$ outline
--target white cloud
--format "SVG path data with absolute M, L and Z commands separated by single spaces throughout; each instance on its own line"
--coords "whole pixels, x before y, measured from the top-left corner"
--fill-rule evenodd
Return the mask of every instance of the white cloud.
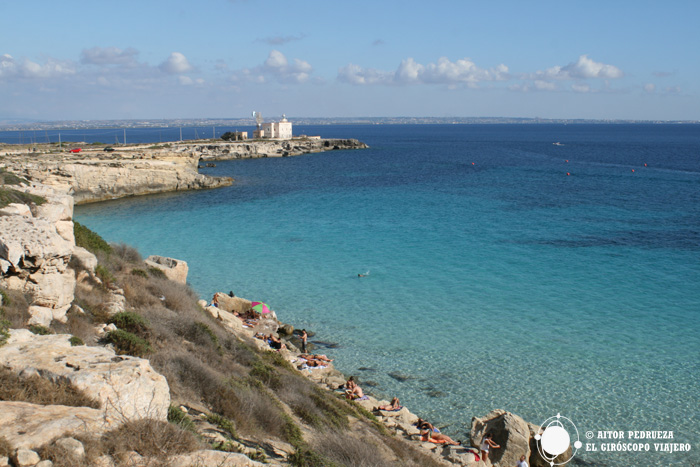
M 277 50 L 272 50 L 263 64 L 251 69 L 243 69 L 233 74 L 232 78 L 235 82 L 243 80 L 258 83 L 263 83 L 273 79 L 281 83 L 303 83 L 308 81 L 313 70 L 312 66 L 306 61 L 296 58 L 290 63 L 284 54 Z
M 44 79 L 72 75 L 76 73 L 76 68 L 75 63 L 67 60 L 62 61 L 51 58 L 47 59 L 43 65 L 32 61 L 26 58 L 20 61 L 16 60 L 10 54 L 3 54 L 0 58 L 0 80 Z
M 571 85 L 571 89 L 576 92 L 581 93 L 586 93 L 591 92 L 591 88 L 590 86 L 586 84 L 575 83 Z
M 166 61 L 160 64 L 159 69 L 166 73 L 172 74 L 176 74 L 185 73 L 192 70 L 193 68 L 190 64 L 185 56 L 181 53 L 177 52 L 173 52 Z
M 205 80 L 201 78 L 193 79 L 191 77 L 187 76 L 180 76 L 179 75 L 178 80 L 181 85 L 189 86 L 194 85 L 199 85 L 197 86 L 204 84 Z
M 338 72 L 337 79 L 342 82 L 358 85 L 373 84 L 390 84 L 393 78 L 393 73 L 380 71 L 373 69 L 365 69 L 357 65 L 349 64 L 348 65 L 339 69 Z
M 654 93 L 656 89 L 656 86 L 652 83 L 648 83 L 643 86 L 644 91 L 648 93 Z
M 342 82 L 361 85 L 366 84 L 444 84 L 450 86 L 461 84 L 465 84 L 469 86 L 476 86 L 479 82 L 496 81 L 502 81 L 508 79 L 508 67 L 502 64 L 490 69 L 478 68 L 474 62 L 467 58 L 461 59 L 453 62 L 445 57 L 440 57 L 436 63 L 420 64 L 410 57 L 401 62 L 394 73 L 373 69 L 366 69 L 354 64 L 350 64 L 339 69 L 337 79 Z
M 539 71 L 534 74 L 529 76 L 531 79 L 550 80 L 561 80 L 584 79 L 598 78 L 605 79 L 616 79 L 621 78 L 625 75 L 622 70 L 615 66 L 594 61 L 586 55 L 581 55 L 576 62 L 572 62 L 565 66 L 555 66 L 543 71 Z
M 108 47 L 104 48 L 98 47 L 94 47 L 90 49 L 84 49 L 81 54 L 80 62 L 83 64 L 104 65 L 122 65 L 133 66 L 137 64 L 136 57 L 139 52 L 133 48 L 128 48 L 124 50 L 116 47 Z

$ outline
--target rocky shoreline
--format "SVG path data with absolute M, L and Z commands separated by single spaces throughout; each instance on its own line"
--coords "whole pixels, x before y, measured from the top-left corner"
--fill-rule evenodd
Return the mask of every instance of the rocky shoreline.
M 229 177 L 216 177 L 198 173 L 200 162 L 205 161 L 271 157 L 284 157 L 335 150 L 368 148 L 366 144 L 353 139 L 328 139 L 297 138 L 286 141 L 240 141 L 226 142 L 217 140 L 176 142 L 154 145 L 135 144 L 115 147 L 109 152 L 104 145 L 83 145 L 78 153 L 62 151 L 52 145 L 37 145 L 29 147 L 5 146 L 0 149 L 0 167 L 32 182 L 52 187 L 58 191 L 72 195 L 75 204 L 80 204 L 140 195 L 177 191 L 216 188 L 233 184 L 234 180 Z
M 148 172 L 167 165 L 192 168 L 204 155 L 204 149 L 187 148 L 176 159 L 166 155 L 143 159 L 135 149 L 130 158 L 106 156 L 46 161 L 37 166 L 25 160 L 14 173 L 32 178 L 14 185 L 14 189 L 41 197 L 45 202 L 39 205 L 12 203 L 0 209 L 0 288 L 22 292 L 32 297 L 23 326 L 47 329 L 53 325 L 65 325 L 71 316 L 86 314 L 75 303 L 76 287 L 98 287 L 101 283 L 105 292 L 100 307 L 111 317 L 126 311 L 129 292 L 114 285 L 103 286 L 110 279 L 99 271 L 98 259 L 93 253 L 76 245 L 72 216 L 74 201 L 88 202 L 102 199 L 109 190 L 98 183 L 95 189 L 80 189 L 96 177 L 116 183 L 104 174 L 114 169 L 129 183 L 129 171 Z M 31 454 L 31 450 L 48 442 L 73 444 L 75 433 L 104 433 L 127 420 L 146 418 L 164 421 L 170 417 L 171 398 L 165 378 L 154 370 L 147 359 L 117 355 L 111 347 L 75 346 L 70 334 L 38 335 L 25 329 L 13 329 L 8 331 L 5 345 L 0 346 L 0 366 L 25 378 L 37 376 L 70 381 L 96 398 L 101 408 L 49 406 L 17 402 L 0 401 L 0 437 L 10 442 L 16 450 L 12 456 L 0 457 L 0 465 L 50 466 Z M 354 402 L 355 406 L 396 438 L 416 447 L 438 465 L 487 466 L 512 467 L 523 453 L 532 467 L 543 467 L 550 464 L 539 456 L 534 438 L 542 429 L 508 412 L 496 410 L 481 418 L 472 418 L 471 438 L 458 447 L 423 441 L 415 422 L 419 418 L 405 407 L 394 411 L 373 409 L 390 403 L 370 396 Z M 281 323 L 273 313 L 250 327 L 238 316 L 250 313 L 251 301 L 218 293 L 215 307 L 201 300 L 201 308 L 232 336 L 261 352 L 281 355 L 294 369 L 301 365 L 292 325 Z M 252 447 L 234 443 L 240 455 L 230 455 L 222 459 L 219 451 L 199 451 L 181 459 L 171 458 L 168 465 L 191 465 L 194 458 L 206 465 L 264 465 L 254 460 L 261 446 Z M 329 363 L 323 367 L 308 367 L 296 370 L 325 390 L 330 398 L 347 379 Z M 150 256 L 144 267 L 159 269 L 168 278 L 182 284 L 186 282 L 187 266 L 183 261 Z M 266 450 L 268 458 L 278 455 L 272 465 L 302 465 L 291 460 L 297 451 L 284 444 L 273 443 L 275 447 Z M 495 450 L 489 463 L 477 459 L 479 443 L 486 432 L 493 432 L 495 441 L 503 447 Z M 265 157 L 261 151 L 254 156 L 240 156 L 227 144 L 207 149 L 207 157 Z M 288 348 L 277 352 L 266 343 L 254 337 L 256 333 L 279 335 Z M 181 406 L 187 413 L 204 415 L 204 406 Z M 122 465 L 149 465 L 139 456 Z M 119 329 L 111 324 L 100 328 L 101 335 Z M 100 465 L 115 465 L 113 459 L 103 458 Z M 147 179 L 146 186 L 156 186 Z M 283 157 L 274 145 L 275 154 Z

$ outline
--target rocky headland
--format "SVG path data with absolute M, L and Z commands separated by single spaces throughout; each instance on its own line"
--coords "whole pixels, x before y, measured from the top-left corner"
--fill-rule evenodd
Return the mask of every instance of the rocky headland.
M 418 417 L 405 407 L 395 410 L 377 409 L 390 403 L 368 394 L 366 398 L 349 402 L 340 389 L 348 379 L 329 362 L 317 367 L 303 364 L 298 333 L 292 325 L 281 322 L 274 312 L 255 316 L 250 300 L 221 293 L 214 297 L 216 305 L 201 299 L 187 286 L 187 263 L 154 255 L 145 259 L 126 245 L 107 245 L 99 236 L 72 222 L 73 206 L 80 193 L 82 203 L 105 198 L 96 194 L 109 192 L 108 184 L 90 188 L 86 181 L 100 179 L 127 160 L 134 163 L 129 170 L 148 172 L 150 167 L 192 165 L 204 157 L 204 149 L 187 148 L 177 157 L 133 151 L 131 159 L 104 154 L 98 163 L 86 163 L 78 158 L 55 162 L 48 171 L 26 161 L 14 167 L 14 176 L 3 175 L 2 193 L 13 195 L 0 208 L 0 457 L 0 466 L 137 466 L 378 465 L 433 466 L 446 465 L 511 467 L 524 454 L 532 467 L 550 465 L 540 457 L 533 438 L 541 429 L 502 409 L 472 420 L 470 438 L 455 446 L 424 441 L 416 424 Z M 477 460 L 479 443 L 487 431 L 502 448 L 494 450 L 490 461 Z M 274 349 L 261 335 L 279 338 L 286 348 Z M 206 150 L 209 157 L 230 148 Z
M 0 148 L 0 167 L 29 181 L 51 187 L 60 192 L 70 194 L 76 204 L 101 201 L 131 196 L 186 190 L 215 188 L 230 185 L 235 181 L 229 177 L 215 177 L 198 173 L 201 162 L 206 161 L 269 157 L 284 157 L 344 149 L 359 149 L 368 147 L 364 143 L 351 139 L 296 138 L 291 140 L 229 141 L 216 140 L 176 142 L 154 145 L 126 145 L 115 147 L 77 143 L 70 146 L 80 147 L 80 152 L 75 153 L 58 149 L 55 144 L 24 147 L 5 145 Z

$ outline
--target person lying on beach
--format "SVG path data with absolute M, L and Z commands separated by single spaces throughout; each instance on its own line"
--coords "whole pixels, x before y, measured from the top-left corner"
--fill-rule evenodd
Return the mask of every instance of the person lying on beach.
M 434 432 L 435 433 L 440 433 L 440 430 L 430 423 L 418 417 L 418 421 L 416 423 L 417 428 L 420 429 L 428 429 Z
M 326 355 L 318 354 L 320 355 L 302 353 L 304 354 L 299 354 L 299 358 L 305 359 L 309 360 L 309 359 L 325 361 L 326 362 L 331 362 L 334 360 L 332 359 L 328 359 Z
M 381 410 L 386 411 L 393 411 L 400 410 L 402 407 L 398 398 L 394 397 L 389 405 L 381 405 L 373 409 L 373 411 Z
M 461 443 L 453 440 L 448 436 L 441 433 L 435 433 L 429 429 L 421 430 L 421 441 L 432 442 L 437 444 L 441 444 L 460 445 Z
M 304 362 L 296 367 L 299 369 L 305 369 L 311 367 L 326 368 L 327 364 L 324 362 L 313 360 L 305 360 Z

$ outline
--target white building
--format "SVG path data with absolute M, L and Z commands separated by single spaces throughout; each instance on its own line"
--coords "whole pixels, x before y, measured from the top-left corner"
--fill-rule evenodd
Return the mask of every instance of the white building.
M 259 130 L 255 132 L 255 137 L 278 139 L 292 139 L 292 123 L 288 121 L 284 115 L 279 122 L 262 123 L 262 131 Z

